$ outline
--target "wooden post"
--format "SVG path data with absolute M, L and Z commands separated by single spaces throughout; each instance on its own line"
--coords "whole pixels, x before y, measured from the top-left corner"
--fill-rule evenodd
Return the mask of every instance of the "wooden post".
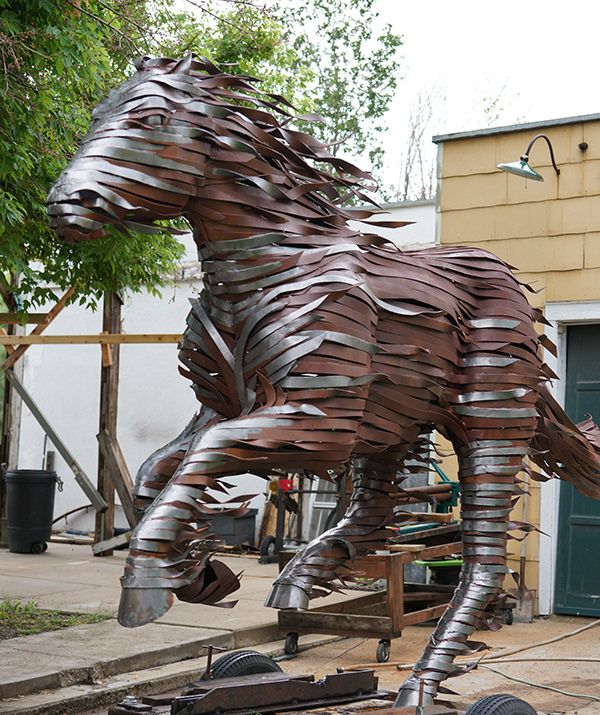
M 0 465 L 6 465 L 8 469 L 17 467 L 18 451 L 18 432 L 20 421 L 20 400 L 13 390 L 6 376 L 4 371 L 0 370 L 0 378 L 4 383 L 4 391 L 2 403 L 0 408 L 2 412 L 0 426 Z M 5 483 L 4 479 L 0 478 L 0 548 L 8 548 L 8 542 Z M 16 286 L 16 278 L 12 276 L 9 284 L 0 277 L 0 295 L 8 311 L 15 311 L 14 293 L 12 289 Z M 8 324 L 8 334 L 15 335 L 18 331 L 18 326 L 14 324 Z M 6 346 L 6 356 L 10 355 L 15 349 L 11 346 Z M 5 333 L 4 329 L 0 328 L 1 332 Z
M 119 366 L 119 344 L 106 346 L 112 352 L 108 361 L 105 353 L 101 362 L 101 379 L 99 425 L 99 433 L 106 432 L 116 442 L 117 428 Z M 96 514 L 95 533 L 95 542 L 101 542 L 114 538 L 115 492 L 114 486 L 110 473 L 110 465 L 105 458 L 103 451 L 99 447 L 98 458 L 98 490 L 109 505 L 105 512 Z M 106 292 L 104 296 L 103 309 L 103 332 L 114 333 L 121 333 L 121 308 L 122 302 L 118 294 Z M 105 556 L 112 555 L 112 549 L 108 549 L 94 555 Z
M 118 443 L 109 434 L 106 430 L 97 435 L 98 442 L 106 464 L 112 481 L 120 500 L 126 518 L 130 526 L 134 529 L 138 522 L 138 515 L 134 506 L 132 497 L 133 489 L 133 482 L 126 463 Z
M 11 412 L 11 399 L 12 395 L 10 385 L 3 372 L 0 378 L 4 383 L 4 387 L 3 398 L 1 407 L 2 411 L 2 418 L 0 438 L 0 465 L 9 463 L 10 440 L 12 415 Z M 7 528 L 6 505 L 5 482 L 3 478 L 0 478 L 0 548 L 8 548 L 8 533 Z

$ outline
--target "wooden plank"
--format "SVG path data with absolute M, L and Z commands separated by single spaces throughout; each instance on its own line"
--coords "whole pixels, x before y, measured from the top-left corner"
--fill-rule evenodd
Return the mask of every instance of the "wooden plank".
M 3 345 L 8 356 L 15 350 L 14 346 L 10 343 L 7 343 Z M 4 328 L 0 327 L 0 339 L 7 337 L 12 339 L 14 336 L 8 334 Z M 1 346 L 4 343 L 0 343 Z
M 411 511 L 398 511 L 397 514 L 406 515 L 410 515 L 413 521 L 422 522 L 433 522 L 447 524 L 455 520 L 454 516 L 451 512 L 445 513 L 409 512 Z
M 110 345 L 105 343 L 101 343 L 100 346 L 101 349 L 102 367 L 110 367 L 113 363 L 113 359 L 112 350 Z M 101 334 L 106 334 L 105 332 Z
M 122 344 L 169 344 L 178 343 L 182 338 L 182 334 L 161 334 L 120 334 L 106 333 L 104 334 L 74 335 L 13 335 L 0 334 L 0 345 L 16 345 L 25 348 L 31 345 L 40 344 L 44 345 L 85 344 L 115 345 Z
M 45 323 L 47 319 L 47 313 L 29 314 L 23 314 L 16 312 L 0 312 L 0 324 L 19 324 L 23 325 L 28 324 L 40 324 Z
M 108 467 L 108 473 L 115 487 L 129 525 L 133 528 L 138 524 L 138 516 L 134 506 L 132 497 L 133 487 L 133 482 L 123 455 L 118 444 L 106 429 L 97 435 L 97 438 L 106 463 Z
M 405 590 L 404 597 L 404 602 L 411 602 L 428 601 L 432 603 L 443 601 L 448 602 L 448 593 L 444 592 L 418 591 L 412 591 L 406 592 Z
M 393 632 L 390 618 L 385 616 L 356 615 L 325 612 L 303 611 L 278 611 L 278 627 L 293 632 L 322 633 L 352 637 L 363 636 L 374 638 L 378 637 L 393 638 L 401 634 Z
M 95 556 L 106 554 L 108 552 L 112 553 L 112 551 L 115 547 L 126 545 L 132 537 L 132 531 L 128 531 L 101 542 L 94 543 L 92 546 L 92 551 Z
M 386 595 L 386 590 L 372 592 L 365 595 L 339 602 L 311 608 L 309 612 L 342 613 L 346 613 L 353 614 L 356 610 L 384 602 Z
M 64 308 L 74 292 L 74 288 L 70 287 L 65 293 L 50 310 L 47 315 L 46 319 L 43 324 L 38 325 L 34 328 L 29 336 L 20 336 L 23 337 L 33 337 L 41 335 L 44 331 L 54 320 Z M 28 348 L 28 344 L 18 344 L 18 346 L 6 359 L 2 367 L 6 370 L 13 366 L 16 361 L 25 353 Z M 7 338 L 0 338 L 1 340 Z
M 107 346 L 111 353 L 111 357 L 108 366 L 103 358 L 101 362 L 100 407 L 99 410 L 99 434 L 106 432 L 113 441 L 117 443 L 117 423 L 118 401 L 119 371 L 119 344 Z M 105 457 L 100 443 L 98 454 L 98 490 L 108 504 L 107 510 L 101 514 L 96 514 L 95 531 L 95 541 L 100 542 L 110 540 L 114 535 L 115 505 L 115 484 L 112 478 L 109 462 Z M 104 294 L 103 307 L 103 332 L 111 334 L 118 334 L 121 330 L 121 307 L 122 303 L 120 297 L 115 292 L 108 292 Z M 106 549 L 101 552 L 95 553 L 96 556 L 113 555 L 111 549 Z
M 74 474 L 76 480 L 98 513 L 106 509 L 108 505 L 94 485 L 45 417 L 32 397 L 17 377 L 13 370 L 7 370 L 5 374 L 11 385 L 20 396 L 42 428 Z
M 411 613 L 405 615 L 403 621 L 404 626 L 414 625 L 420 623 L 430 620 L 437 619 L 444 613 L 448 605 L 448 602 L 443 604 L 434 606 L 429 608 L 411 612 Z
M 431 530 L 426 531 L 420 530 L 405 534 L 401 534 L 394 536 L 391 540 L 392 543 L 404 543 L 417 542 L 427 538 L 429 541 L 433 539 L 438 539 L 441 537 L 447 537 L 451 535 L 454 535 L 460 532 L 460 523 L 453 523 L 448 525 L 441 525 Z
M 407 552 L 397 552 L 399 558 L 401 558 L 405 563 L 409 563 L 415 560 L 420 559 L 424 560 L 437 558 L 462 553 L 462 542 L 453 542 L 451 543 L 428 547 L 413 551 Z
M 385 561 L 385 575 L 387 583 L 387 612 L 391 620 L 391 627 L 394 632 L 401 632 L 404 624 L 404 563 L 390 555 Z
M 414 552 L 421 551 L 426 548 L 426 544 L 397 544 L 393 545 L 388 546 L 390 552 Z

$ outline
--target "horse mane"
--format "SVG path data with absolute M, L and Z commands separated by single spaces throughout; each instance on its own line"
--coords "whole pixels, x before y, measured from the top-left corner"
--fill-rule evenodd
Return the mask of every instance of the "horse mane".
M 260 81 L 252 76 L 228 74 L 207 59 L 189 54 L 180 60 L 144 57 L 136 62 L 137 78 L 142 83 L 144 71 L 160 70 L 146 80 L 161 84 L 160 97 L 168 103 L 173 102 L 185 110 L 188 101 L 191 111 L 196 100 L 202 103 L 202 110 L 212 119 L 201 131 L 200 138 L 208 138 L 213 145 L 236 153 L 241 157 L 234 164 L 237 179 L 259 187 L 275 198 L 286 198 L 309 203 L 331 218 L 363 220 L 380 212 L 379 207 L 363 192 L 377 188 L 373 177 L 349 162 L 332 154 L 329 147 L 312 136 L 289 125 L 296 119 L 315 121 L 322 119 L 316 114 L 296 116 L 292 105 L 282 96 L 262 91 L 256 86 Z M 344 205 L 353 199 L 373 205 L 374 209 L 357 209 Z M 244 167 L 248 160 L 248 154 L 252 155 L 252 166 L 245 174 Z

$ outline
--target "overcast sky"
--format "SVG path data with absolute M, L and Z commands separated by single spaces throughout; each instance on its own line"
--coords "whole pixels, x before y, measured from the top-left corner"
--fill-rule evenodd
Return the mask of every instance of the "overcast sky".
M 430 133 L 441 133 L 477 129 L 487 125 L 484 110 L 491 100 L 500 97 L 501 118 L 495 124 L 500 125 L 600 112 L 600 4 L 593 1 L 573 0 L 559 2 L 555 0 L 504 0 L 497 2 L 466 0 L 378 0 L 378 8 L 382 17 L 404 36 L 403 56 L 404 80 L 400 83 L 397 98 L 390 114 L 390 143 L 396 146 L 396 137 L 403 139 L 409 111 L 420 90 L 434 90 L 437 96 L 445 96 Z M 394 173 L 396 149 L 391 147 L 388 158 L 388 180 Z

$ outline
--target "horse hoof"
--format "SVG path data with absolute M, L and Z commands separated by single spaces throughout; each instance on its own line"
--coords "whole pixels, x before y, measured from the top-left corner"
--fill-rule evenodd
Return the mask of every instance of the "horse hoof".
M 272 588 L 264 606 L 279 609 L 297 609 L 304 610 L 308 609 L 310 599 L 308 593 L 303 589 L 290 584 L 281 584 L 275 583 Z
M 434 700 L 432 696 L 424 692 L 420 695 L 419 691 L 411 688 L 402 687 L 399 691 L 393 707 L 415 706 L 415 707 L 420 705 L 425 706 L 434 705 Z
M 151 588 L 147 589 L 137 588 L 122 588 L 117 618 L 120 625 L 130 628 L 137 627 L 154 621 L 168 611 L 173 602 L 173 594 L 167 589 Z

